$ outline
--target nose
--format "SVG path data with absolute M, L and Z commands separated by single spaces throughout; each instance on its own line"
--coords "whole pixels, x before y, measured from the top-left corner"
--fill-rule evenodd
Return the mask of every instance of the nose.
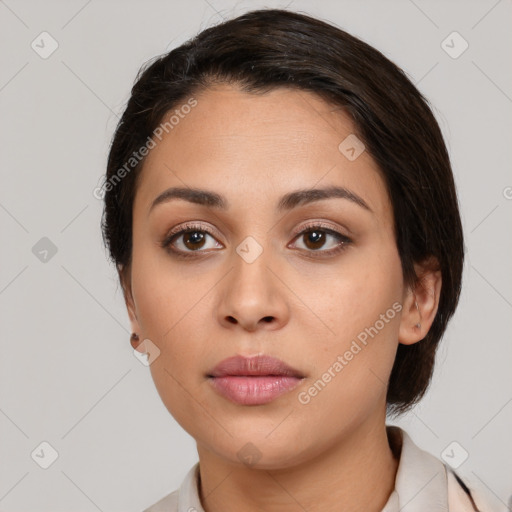
M 219 289 L 219 300 L 217 310 L 218 321 L 225 327 L 233 329 L 235 325 L 241 329 L 252 332 L 258 329 L 273 330 L 281 328 L 288 322 L 289 314 L 289 304 L 287 300 L 287 289 L 278 275 L 278 269 L 271 269 L 271 263 L 264 252 L 254 261 L 249 263 L 235 253 L 233 260 L 234 266 L 222 283 Z

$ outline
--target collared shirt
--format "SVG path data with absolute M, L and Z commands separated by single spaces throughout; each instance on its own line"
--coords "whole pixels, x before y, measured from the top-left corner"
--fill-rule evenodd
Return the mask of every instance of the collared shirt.
M 439 459 L 418 447 L 404 430 L 396 426 L 387 425 L 386 429 L 391 449 L 399 461 L 395 482 L 395 487 L 381 512 L 494 512 L 483 500 L 483 496 L 477 496 L 474 489 L 470 490 L 467 486 L 453 470 Z M 199 467 L 199 461 L 188 472 L 179 489 L 166 496 L 148 508 L 143 512 L 205 512 L 200 500 L 198 487 Z

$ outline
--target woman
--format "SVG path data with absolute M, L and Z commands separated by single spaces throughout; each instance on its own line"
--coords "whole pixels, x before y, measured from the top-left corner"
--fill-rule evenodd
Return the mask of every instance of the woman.
M 111 145 L 105 184 L 104 240 L 117 267 L 133 331 L 131 346 L 146 357 L 157 389 L 168 411 L 196 441 L 199 459 L 179 488 L 146 511 L 287 511 L 296 510 L 405 511 L 486 510 L 475 494 L 444 462 L 418 448 L 404 430 L 386 424 L 386 416 L 404 414 L 424 396 L 432 374 L 436 349 L 459 299 L 463 266 L 463 235 L 450 161 L 439 127 L 426 101 L 401 70 L 378 51 L 340 29 L 313 18 L 284 10 L 253 11 L 211 28 L 153 62 L 140 73 Z

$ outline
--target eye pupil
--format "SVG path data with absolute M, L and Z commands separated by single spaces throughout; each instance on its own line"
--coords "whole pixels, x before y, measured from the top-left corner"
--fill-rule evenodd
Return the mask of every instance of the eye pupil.
M 306 246 L 309 248 L 316 249 L 320 247 L 324 244 L 325 240 L 325 233 L 321 231 L 315 230 L 313 230 L 308 233 L 306 237 Z
M 198 231 L 190 231 L 192 232 L 188 232 L 183 235 L 184 244 L 188 247 L 188 243 L 192 245 L 193 246 L 188 248 L 196 249 L 202 247 L 203 244 L 204 246 L 204 233 L 202 233 Z

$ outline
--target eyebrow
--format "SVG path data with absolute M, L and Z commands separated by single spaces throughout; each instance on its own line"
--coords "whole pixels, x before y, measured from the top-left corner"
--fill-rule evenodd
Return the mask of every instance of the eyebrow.
M 280 198 L 276 208 L 278 212 L 288 211 L 299 206 L 322 200 L 334 198 L 339 198 L 348 200 L 371 212 L 373 212 L 368 205 L 360 196 L 349 190 L 343 187 L 335 186 L 331 186 L 320 189 L 301 189 L 286 194 Z M 192 203 L 214 208 L 220 210 L 229 210 L 229 203 L 226 198 L 212 191 L 194 188 L 173 187 L 166 190 L 156 197 L 150 206 L 149 213 L 158 205 L 168 202 L 175 199 L 181 199 Z

